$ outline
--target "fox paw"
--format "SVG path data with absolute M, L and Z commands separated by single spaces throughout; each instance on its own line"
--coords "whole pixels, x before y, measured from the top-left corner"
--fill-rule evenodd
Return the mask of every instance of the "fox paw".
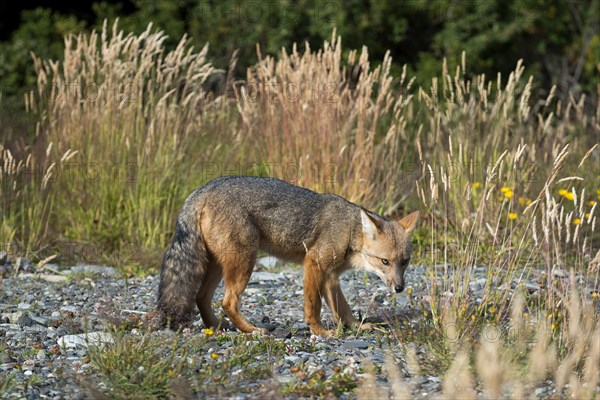
M 368 322 L 364 323 L 360 323 L 360 322 L 355 325 L 357 329 L 367 331 L 373 330 L 374 326 L 373 324 Z
M 322 327 L 317 327 L 319 328 L 312 328 L 310 329 L 312 334 L 315 335 L 325 337 L 330 337 L 335 336 L 336 332 L 337 331 L 333 330 L 326 329 Z

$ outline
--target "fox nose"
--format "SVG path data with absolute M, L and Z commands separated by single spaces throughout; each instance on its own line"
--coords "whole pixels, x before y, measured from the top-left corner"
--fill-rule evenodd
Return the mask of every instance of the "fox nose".
M 404 287 L 403 285 L 395 285 L 394 289 L 396 293 L 399 293 L 403 291 Z

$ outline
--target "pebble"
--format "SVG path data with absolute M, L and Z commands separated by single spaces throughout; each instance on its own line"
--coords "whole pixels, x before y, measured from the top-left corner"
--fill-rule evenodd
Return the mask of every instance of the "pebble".
M 117 274 L 117 271 L 113 268 L 108 266 L 100 265 L 84 264 L 81 264 L 71 267 L 70 272 L 73 273 L 85 273 L 103 275 L 109 276 L 113 276 Z
M 367 349 L 369 347 L 369 343 L 366 342 L 362 340 L 355 340 L 353 341 L 346 341 L 342 343 L 342 347 L 349 348 L 363 349 Z
M 90 345 L 102 345 L 106 343 L 112 343 L 113 339 L 111 335 L 107 333 L 103 332 L 92 332 L 88 333 L 75 335 L 66 335 L 58 339 L 57 343 L 60 347 L 73 348 L 86 348 Z

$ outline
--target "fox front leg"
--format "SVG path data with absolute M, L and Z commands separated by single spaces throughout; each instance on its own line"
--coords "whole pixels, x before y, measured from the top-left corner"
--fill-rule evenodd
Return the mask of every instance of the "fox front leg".
M 306 323 L 308 324 L 312 334 L 322 336 L 333 336 L 334 331 L 326 329 L 321 322 L 321 310 L 322 302 L 321 298 L 325 285 L 325 274 L 319 269 L 318 264 L 308 257 L 304 263 L 304 310 Z
M 363 330 L 370 330 L 373 326 L 369 323 L 363 323 L 354 317 L 341 289 L 337 275 L 329 277 L 325 284 L 325 297 L 332 313 L 337 320 L 342 322 L 346 328 L 357 328 Z

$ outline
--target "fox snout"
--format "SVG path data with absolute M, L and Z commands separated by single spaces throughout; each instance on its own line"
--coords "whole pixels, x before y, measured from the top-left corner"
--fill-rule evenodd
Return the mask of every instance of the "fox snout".
M 405 286 L 404 280 L 403 277 L 399 278 L 395 276 L 395 280 L 393 277 L 389 282 L 389 284 L 390 290 L 396 293 L 400 293 L 404 290 Z

